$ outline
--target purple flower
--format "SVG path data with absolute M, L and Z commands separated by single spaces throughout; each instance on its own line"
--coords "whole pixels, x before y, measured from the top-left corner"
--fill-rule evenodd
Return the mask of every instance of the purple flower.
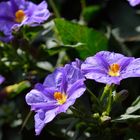
M 62 112 L 66 112 L 66 111 L 70 106 L 74 104 L 75 100 L 81 96 L 84 92 L 86 88 L 85 89 L 84 80 L 85 80 L 82 73 L 81 73 L 80 69 L 75 68 L 70 64 L 68 64 L 63 67 L 57 69 L 51 74 L 47 76 L 43 84 L 36 84 L 35 88 L 30 91 L 26 96 L 26 100 L 27 104 L 31 106 L 31 110 L 33 110 L 36 112 L 35 119 L 35 129 L 36 135 L 39 135 L 44 126 L 49 122 L 53 120 L 56 115 Z
M 32 26 L 36 26 L 48 19 L 48 18 L 50 15 L 50 13 L 47 8 L 47 3 L 44 1 L 37 5 L 31 2 L 29 2 L 25 0 L 10 0 L 6 2 L 1 2 L 0 5 L 0 32 L 1 32 L 5 35 L 1 37 L 0 36 L 0 40 L 4 41 L 8 41 L 12 39 L 13 38 L 12 33 L 13 30 L 17 31 L 21 26 L 26 25 Z
M 4 77 L 0 75 L 0 84 L 2 84 L 4 82 L 5 78 Z
M 139 4 L 140 4 L 140 0 L 128 0 L 131 6 L 135 6 Z
M 125 57 L 124 55 L 117 53 L 105 51 L 102 51 L 91 57 L 88 57 L 82 65 L 81 68 L 86 78 L 90 79 L 94 79 L 95 81 L 107 84 L 120 84 L 120 81 L 123 79 L 130 77 L 140 77 L 140 58 L 136 59 L 132 57 Z
M 73 67 L 78 68 L 76 69 L 81 69 L 81 66 L 83 62 L 77 58 L 76 59 L 75 61 L 71 63 Z

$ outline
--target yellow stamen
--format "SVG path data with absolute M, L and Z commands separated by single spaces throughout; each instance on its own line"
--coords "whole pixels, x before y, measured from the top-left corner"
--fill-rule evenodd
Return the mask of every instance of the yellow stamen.
M 20 23 L 24 20 L 26 16 L 23 10 L 18 10 L 15 14 L 15 21 L 19 23 Z
M 120 76 L 120 65 L 115 63 L 110 65 L 108 74 L 111 76 L 118 77 L 116 76 Z
M 65 103 L 67 99 L 67 96 L 63 93 L 59 92 L 55 92 L 54 95 L 54 99 L 56 99 L 59 105 L 60 104 L 61 105 Z

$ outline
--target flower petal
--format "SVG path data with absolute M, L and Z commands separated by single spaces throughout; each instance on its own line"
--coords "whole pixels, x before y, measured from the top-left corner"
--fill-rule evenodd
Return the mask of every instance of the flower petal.
M 48 100 L 53 100 L 54 98 L 54 92 L 56 92 L 56 89 L 52 87 L 51 88 L 47 88 L 44 86 L 43 85 L 43 84 L 38 83 L 35 85 L 35 89 L 37 89 L 37 90 L 42 92 L 44 96 L 45 95 L 46 96 Z
M 109 63 L 107 64 L 111 64 L 116 63 L 121 59 L 125 57 L 124 55 L 117 53 L 106 51 L 102 51 L 98 53 L 95 55 L 99 55 L 103 57 L 106 61 L 107 62 Z
M 63 77 L 62 72 L 62 68 L 59 68 L 57 69 L 51 74 L 47 76 L 43 84 L 45 87 L 49 87 L 49 88 L 53 87 L 57 88 L 60 87 Z
M 28 105 L 32 105 L 38 103 L 46 102 L 47 100 L 46 96 L 42 94 L 43 93 L 37 90 L 34 89 L 30 91 L 26 96 L 26 101 Z
M 76 68 L 81 69 L 81 66 L 83 62 L 77 58 L 76 59 L 75 61 L 71 63 L 72 66 Z
M 81 70 L 72 66 L 71 64 L 66 64 L 64 68 L 65 68 L 65 74 L 66 72 L 65 76 L 66 74 L 65 78 L 68 84 L 70 85 L 77 81 L 77 80 L 81 79 L 85 78 L 84 77 Z
M 68 99 L 66 103 L 60 106 L 59 107 L 57 110 L 57 114 L 64 112 L 66 112 L 69 107 L 75 103 L 75 99 L 71 99 L 71 100 Z
M 55 110 L 56 109 L 45 112 L 43 110 L 39 110 L 36 114 L 34 118 L 35 120 L 35 129 L 36 135 L 39 135 L 46 124 L 54 119 L 55 115 L 56 116 Z
M 36 26 L 41 23 L 48 19 L 50 17 L 50 13 L 47 8 L 48 7 L 46 2 L 44 1 L 42 2 L 38 5 L 33 4 L 35 3 L 29 2 L 28 3 L 27 10 L 25 10 L 26 13 L 29 18 L 23 23 L 31 26 Z
M 105 84 L 109 84 L 109 85 L 114 83 L 115 84 L 120 84 L 120 81 L 123 79 L 120 77 L 112 77 L 107 74 L 95 73 L 91 72 L 90 74 L 90 72 L 86 74 L 86 77 L 89 79 L 93 79 L 97 82 L 104 83 Z
M 101 61 L 103 60 L 101 56 L 98 55 L 98 57 L 94 56 L 90 57 L 88 57 L 82 65 L 81 68 L 84 74 L 88 73 L 88 71 L 91 71 L 97 73 L 95 72 L 99 73 L 98 72 L 105 74 L 108 70 L 109 65 L 108 64 L 105 60 L 104 60 L 103 64 Z
M 73 99 L 79 98 L 84 92 L 86 89 L 85 85 L 84 84 L 84 79 L 80 79 L 82 80 L 79 80 L 72 85 L 68 90 L 67 92 L 68 96 L 68 97 L 70 100 Z
M 128 67 L 126 66 L 130 66 L 128 65 L 135 59 L 132 57 L 125 57 L 121 59 L 118 63 L 120 65 L 121 69 L 122 72 L 124 70 Z
M 138 59 L 135 59 L 132 61 L 131 62 L 127 67 L 125 71 L 122 73 L 122 77 L 124 78 L 133 77 L 140 77 L 140 58 L 136 58 Z
M 13 36 L 11 35 L 9 36 L 5 36 L 1 37 L 0 35 L 0 41 L 6 42 L 10 42 L 13 38 Z
M 0 84 L 2 84 L 5 80 L 5 78 L 4 77 L 0 75 Z
M 31 106 L 31 110 L 36 110 L 40 109 L 49 110 L 56 108 L 58 105 L 57 106 L 57 101 L 53 99 L 48 98 L 47 96 L 42 93 L 44 92 L 42 92 L 34 89 L 30 91 L 26 96 L 26 100 L 27 104 Z
M 18 9 L 17 1 L 13 0 L 10 0 L 11 4 L 11 8 L 13 13 L 14 14 Z

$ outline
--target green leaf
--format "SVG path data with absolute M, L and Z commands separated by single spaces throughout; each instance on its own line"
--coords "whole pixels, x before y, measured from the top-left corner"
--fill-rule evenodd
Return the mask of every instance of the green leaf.
M 140 103 L 140 96 L 138 96 L 134 102 L 133 101 L 132 106 L 134 106 Z
M 31 85 L 29 81 L 22 81 L 22 82 L 12 85 L 10 85 L 5 88 L 5 93 L 6 91 L 7 96 L 11 98 L 14 97 L 19 94 L 24 90 L 29 88 Z
M 54 22 L 56 27 L 55 32 L 57 35 L 59 40 L 61 40 L 64 45 L 68 46 L 75 45 L 79 43 L 82 43 L 83 45 L 78 46 L 75 48 L 78 52 L 79 57 L 83 59 L 84 59 L 89 56 L 94 54 L 99 51 L 104 50 L 108 49 L 107 48 L 108 41 L 104 34 L 84 26 L 80 25 L 76 23 L 73 23 L 69 21 L 67 21 L 63 19 L 55 19 Z M 76 55 L 75 57 L 77 57 Z
M 132 107 L 131 105 L 126 111 L 126 114 L 131 114 L 139 110 L 140 108 L 140 96 L 138 96 L 136 100 L 132 103 Z
M 39 61 L 41 62 L 37 62 L 37 67 L 41 68 L 42 69 L 47 70 L 51 72 L 53 71 L 53 66 L 50 62 L 46 61 Z
M 46 50 L 49 54 L 49 55 L 53 55 L 57 54 L 62 50 L 67 50 L 67 49 L 79 47 L 85 45 L 82 43 L 78 43 L 73 45 L 68 44 L 70 45 L 62 45 L 58 47 L 54 47 Z
M 128 107 L 125 113 L 125 114 L 122 115 L 118 118 L 111 121 L 113 122 L 117 122 L 120 121 L 118 122 L 129 120 L 135 120 L 140 119 L 140 115 L 135 115 L 131 114 L 134 113 L 140 109 L 140 97 L 139 95 L 135 101 L 134 101 L 130 107 Z
M 122 115 L 120 116 L 122 117 L 112 120 L 112 122 L 123 122 L 129 120 L 136 120 L 140 119 L 140 115 L 129 115 L 126 114 Z

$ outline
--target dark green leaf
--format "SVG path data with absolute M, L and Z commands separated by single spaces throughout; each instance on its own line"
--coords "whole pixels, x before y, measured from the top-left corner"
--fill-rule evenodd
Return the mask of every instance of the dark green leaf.
M 56 27 L 55 33 L 56 32 L 58 36 L 58 37 L 62 42 L 65 45 L 74 45 L 80 43 L 84 44 L 83 45 L 75 48 L 78 52 L 79 53 L 79 57 L 84 59 L 89 56 L 94 54 L 99 51 L 108 49 L 107 48 L 107 44 L 108 44 L 107 38 L 103 34 L 99 32 L 84 26 L 80 25 L 76 23 L 73 23 L 69 21 L 67 21 L 63 19 L 56 19 L 54 20 Z

